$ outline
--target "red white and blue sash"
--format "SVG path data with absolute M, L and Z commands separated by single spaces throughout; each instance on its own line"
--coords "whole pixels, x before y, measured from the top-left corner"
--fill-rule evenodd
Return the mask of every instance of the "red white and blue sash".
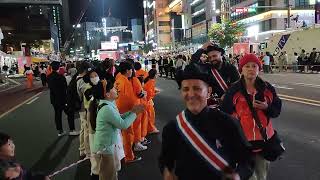
M 227 91 L 228 87 L 227 85 L 217 70 L 213 68 L 211 68 L 211 71 L 213 75 L 219 84 L 220 86 L 223 90 L 225 92 Z
M 209 146 L 209 145 L 199 134 L 192 126 L 187 120 L 185 116 L 185 112 L 183 111 L 176 117 L 178 126 L 182 133 L 189 142 L 200 155 L 215 169 L 219 171 L 222 171 L 229 167 L 229 165 L 227 161 L 216 152 L 218 150 L 216 150 Z

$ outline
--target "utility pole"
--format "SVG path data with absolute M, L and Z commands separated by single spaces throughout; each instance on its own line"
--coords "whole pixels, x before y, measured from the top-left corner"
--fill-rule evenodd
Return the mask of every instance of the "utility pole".
M 287 28 L 290 28 L 290 23 L 291 9 L 290 0 L 287 0 L 287 9 L 288 7 L 287 16 Z

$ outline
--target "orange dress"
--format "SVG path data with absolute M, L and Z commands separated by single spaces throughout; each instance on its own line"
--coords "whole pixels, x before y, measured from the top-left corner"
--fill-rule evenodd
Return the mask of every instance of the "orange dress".
M 155 90 L 155 86 L 156 82 L 155 79 L 151 79 L 144 85 L 144 89 L 147 93 L 147 99 L 148 103 L 147 107 L 148 117 L 149 118 L 148 123 L 148 127 L 147 129 L 148 133 L 152 132 L 157 131 L 157 129 L 155 125 L 155 112 L 154 108 L 153 99 L 155 96 L 156 95 Z
M 116 104 L 120 113 L 121 114 L 125 113 L 131 110 L 135 104 L 135 100 L 134 96 L 135 96 L 132 85 L 128 78 L 120 73 L 116 76 L 115 87 L 117 88 L 118 92 L 118 99 L 116 100 Z M 128 129 L 124 130 L 122 130 L 123 143 L 125 155 L 125 160 L 127 161 L 134 160 L 135 156 L 132 150 L 132 146 L 134 141 L 134 136 L 133 125 L 131 125 Z

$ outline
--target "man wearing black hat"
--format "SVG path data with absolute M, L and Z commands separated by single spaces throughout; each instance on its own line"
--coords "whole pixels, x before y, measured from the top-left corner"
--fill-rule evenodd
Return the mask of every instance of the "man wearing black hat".
M 176 79 L 181 82 L 181 95 L 187 108 L 178 115 L 175 120 L 171 121 L 164 127 L 162 137 L 162 147 L 159 159 L 159 164 L 165 180 L 178 178 L 180 180 L 193 180 L 197 179 L 206 180 L 215 180 L 228 179 L 236 180 L 241 178 L 243 180 L 248 179 L 252 173 L 252 156 L 250 150 L 250 146 L 246 140 L 242 131 L 238 123 L 230 116 L 217 109 L 209 108 L 207 104 L 207 98 L 212 94 L 212 89 L 209 85 L 212 78 L 208 75 L 207 71 L 197 64 L 189 64 L 185 69 Z
M 192 55 L 192 62 L 194 63 L 198 63 L 200 62 L 200 58 L 202 54 L 207 54 L 208 58 L 207 59 L 207 70 L 211 76 L 215 79 L 210 85 L 212 87 L 215 94 L 218 98 L 221 98 L 225 93 L 228 88 L 229 87 L 234 83 L 240 79 L 240 76 L 238 71 L 236 67 L 233 65 L 223 60 L 223 56 L 225 53 L 224 49 L 220 47 L 216 44 L 213 44 L 212 42 L 208 42 L 203 45 L 201 49 L 197 50 L 197 52 L 196 53 Z

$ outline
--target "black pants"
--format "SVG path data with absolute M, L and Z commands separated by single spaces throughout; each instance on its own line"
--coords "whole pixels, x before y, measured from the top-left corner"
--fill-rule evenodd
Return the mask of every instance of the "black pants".
M 159 64 L 159 69 L 160 77 L 162 77 L 162 76 L 164 72 L 163 73 L 164 70 L 164 66 L 160 65 Z
M 59 131 L 63 131 L 62 124 L 62 113 L 64 109 L 64 107 L 60 106 L 54 106 L 55 116 L 55 121 L 56 129 Z M 68 111 L 67 116 L 68 114 L 68 118 L 69 130 L 71 131 L 75 130 L 74 119 L 74 114 L 76 113 Z
M 41 76 L 42 85 L 45 86 L 46 86 L 47 82 L 46 74 L 41 74 L 40 78 Z

